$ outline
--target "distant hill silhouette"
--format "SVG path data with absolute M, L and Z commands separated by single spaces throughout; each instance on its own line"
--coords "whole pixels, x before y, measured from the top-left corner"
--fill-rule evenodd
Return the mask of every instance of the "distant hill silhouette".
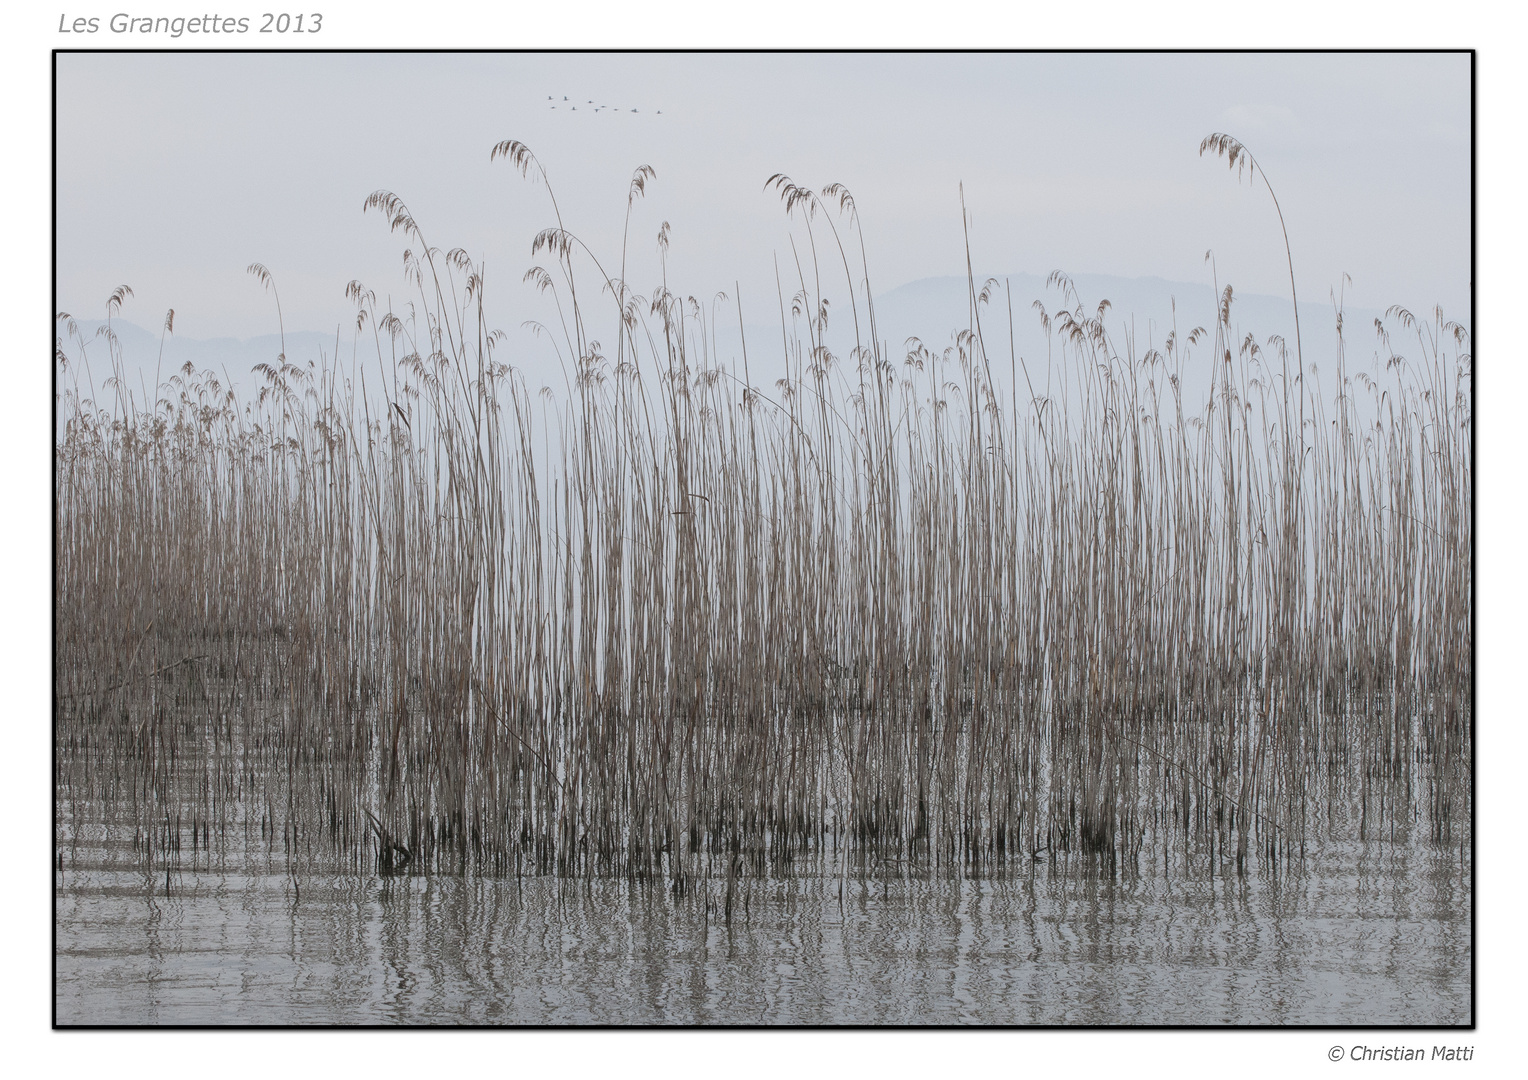
M 1103 299 L 1111 303 L 1104 319 L 1116 351 L 1142 356 L 1150 347 L 1161 349 L 1176 322 L 1180 340 L 1196 327 L 1214 330 L 1217 297 L 1209 284 L 1078 273 L 1072 280 L 1085 312 L 1092 316 Z M 167 335 L 160 360 L 160 335 L 121 318 L 112 321 L 123 350 L 128 386 L 137 401 L 150 387 L 157 371 L 164 381 L 188 362 L 217 371 L 243 392 L 257 383 L 251 372 L 256 363 L 273 362 L 281 350 L 281 337 L 193 339 Z M 953 344 L 954 335 L 972 324 L 967 279 L 952 276 L 920 279 L 883 292 L 875 301 L 877 337 L 894 363 L 906 358 L 908 338 L 916 338 L 936 353 Z M 1011 345 L 1035 379 L 1044 370 L 1048 351 L 1059 360 L 1060 348 L 1046 340 L 1034 302 L 1039 301 L 1052 316 L 1066 304 L 1062 290 L 1039 275 L 1024 273 L 997 276 L 1012 291 L 1010 340 L 1010 299 L 1001 286 L 980 310 L 981 327 L 996 380 L 1007 383 Z M 1237 344 L 1250 332 L 1265 349 L 1270 335 L 1284 335 L 1293 355 L 1294 323 L 1288 297 L 1233 293 L 1232 320 Z M 1336 358 L 1336 316 L 1330 302 L 1301 302 L 1301 332 L 1306 361 L 1326 370 Z M 785 373 L 780 324 L 752 323 L 746 326 L 749 374 L 755 384 L 766 389 Z M 528 384 L 563 389 L 563 375 L 544 347 L 519 328 L 507 328 L 511 341 L 498 355 L 525 369 Z M 1350 309 L 1343 314 L 1349 370 L 1372 370 L 1376 346 L 1373 322 L 1379 311 Z M 336 353 L 335 332 L 295 331 L 286 334 L 286 353 L 290 361 L 305 364 Z M 841 288 L 831 294 L 828 347 L 846 363 L 855 342 L 854 324 Z M 105 339 L 94 336 L 101 322 L 81 320 L 78 325 L 88 341 L 89 371 L 101 401 L 111 369 Z M 743 352 L 736 323 L 722 318 L 714 333 L 715 348 L 720 360 L 741 377 Z M 861 298 L 859 315 L 861 339 L 868 345 L 869 320 Z M 348 363 L 352 347 L 348 334 L 339 335 L 338 355 Z M 363 363 L 372 358 L 364 341 L 359 354 Z M 1193 355 L 1208 358 L 1208 344 L 1201 344 Z M 76 345 L 65 342 L 66 353 L 77 359 Z M 78 370 L 81 387 L 86 387 L 85 370 Z M 979 291 L 987 277 L 975 281 Z M 72 386 L 73 370 L 64 378 Z

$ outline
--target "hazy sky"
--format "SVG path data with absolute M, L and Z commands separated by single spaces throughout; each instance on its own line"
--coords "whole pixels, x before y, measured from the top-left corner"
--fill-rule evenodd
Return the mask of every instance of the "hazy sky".
M 842 181 L 857 198 L 876 292 L 924 277 L 964 273 L 959 186 L 964 183 L 976 273 L 1101 273 L 1208 282 L 1205 252 L 1213 248 L 1220 279 L 1245 292 L 1283 294 L 1289 286 L 1278 219 L 1267 194 L 1196 151 L 1205 134 L 1225 130 L 1244 140 L 1271 177 L 1287 222 L 1302 299 L 1324 299 L 1348 272 L 1350 306 L 1382 308 L 1392 303 L 1468 316 L 1471 129 L 1467 55 L 643 54 L 468 55 L 76 54 L 58 57 L 58 306 L 82 318 L 99 317 L 107 294 L 122 282 L 136 290 L 123 315 L 151 327 L 173 306 L 181 337 L 248 336 L 276 331 L 274 307 L 244 269 L 259 260 L 275 273 L 288 329 L 330 330 L 349 318 L 344 285 L 359 278 L 380 295 L 403 295 L 402 238 L 361 205 L 379 187 L 401 195 L 433 245 L 487 259 L 491 323 L 513 330 L 541 304 L 522 281 L 534 232 L 554 222 L 545 191 L 488 154 L 501 138 L 527 142 L 547 170 L 566 224 L 614 269 L 632 169 L 648 163 L 658 174 L 632 215 L 628 280 L 644 293 L 659 277 L 655 238 L 661 223 L 671 222 L 670 284 L 702 298 L 739 283 L 750 323 L 775 308 L 774 257 L 791 266 L 786 213 L 763 182 L 778 171 L 815 188 Z

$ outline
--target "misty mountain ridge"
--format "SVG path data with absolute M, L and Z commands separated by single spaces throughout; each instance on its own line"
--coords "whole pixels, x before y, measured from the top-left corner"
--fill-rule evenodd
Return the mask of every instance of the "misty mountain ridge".
M 1128 278 L 1081 273 L 1070 277 L 1085 316 L 1095 316 L 1101 300 L 1110 301 L 1103 320 L 1115 351 L 1140 357 L 1153 347 L 1161 351 L 1175 326 L 1180 342 L 1195 328 L 1214 331 L 1219 300 L 1212 285 L 1170 281 L 1159 277 Z M 147 330 L 125 318 L 111 321 L 122 350 L 127 388 L 137 399 L 148 391 L 157 374 L 162 383 L 188 364 L 215 372 L 243 391 L 256 364 L 273 363 L 282 351 L 282 336 L 273 333 L 250 338 L 191 339 Z M 972 326 L 970 288 L 963 276 L 923 278 L 889 290 L 874 299 L 876 334 L 889 358 L 900 362 L 914 339 L 936 354 L 951 346 L 956 334 Z M 1030 365 L 1062 357 L 1058 341 L 1048 341 L 1034 304 L 1040 303 L 1051 316 L 1070 306 L 1060 285 L 1047 286 L 1045 277 L 1025 273 L 977 277 L 978 293 L 990 276 L 1000 283 L 978 312 L 990 362 L 1005 368 L 1012 354 Z M 1275 333 L 1287 340 L 1293 359 L 1295 330 L 1289 297 L 1232 292 L 1231 322 L 1236 348 L 1249 332 L 1263 349 Z M 77 376 L 83 393 L 93 384 L 98 401 L 106 402 L 105 381 L 113 374 L 105 339 L 95 336 L 101 320 L 76 321 L 87 343 L 89 371 L 80 368 L 78 344 L 56 328 L 72 370 L 60 374 L 59 391 L 72 387 Z M 363 365 L 376 358 L 373 341 L 353 342 L 353 334 L 304 330 L 285 333 L 287 360 L 304 365 L 337 356 L 348 365 L 354 348 Z M 750 380 L 765 387 L 785 373 L 781 323 L 750 322 L 745 327 Z M 1336 313 L 1330 300 L 1300 303 L 1302 346 L 1307 364 L 1328 365 L 1336 358 Z M 510 347 L 497 353 L 525 371 L 528 385 L 561 387 L 565 378 L 549 347 L 512 332 Z M 1381 311 L 1349 308 L 1342 313 L 1348 365 L 1371 369 L 1377 345 L 1373 324 Z M 840 286 L 828 283 L 829 329 L 824 343 L 837 355 L 846 358 L 856 342 L 856 324 Z M 739 374 L 744 354 L 737 324 L 720 313 L 706 349 Z M 859 340 L 869 344 L 869 315 L 861 298 L 857 311 Z M 805 324 L 786 310 L 787 338 L 806 337 Z M 1397 338 L 1396 348 L 1405 353 L 1408 344 Z

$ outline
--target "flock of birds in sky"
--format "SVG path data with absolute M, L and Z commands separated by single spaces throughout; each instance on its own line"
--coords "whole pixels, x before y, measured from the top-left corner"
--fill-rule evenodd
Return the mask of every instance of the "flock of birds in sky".
M 613 108 L 607 105 L 596 106 L 591 110 L 586 110 L 597 113 L 603 110 L 618 112 L 624 111 L 618 107 Z M 549 107 L 553 109 L 558 108 L 554 96 L 549 95 L 547 100 L 554 103 Z M 569 106 L 570 111 L 577 111 L 576 103 Z M 638 113 L 639 110 L 635 108 L 630 108 L 629 113 Z M 569 100 L 567 96 L 562 96 L 562 102 L 568 102 Z M 592 99 L 586 103 L 589 107 L 594 105 Z M 656 115 L 661 115 L 661 110 L 656 110 Z

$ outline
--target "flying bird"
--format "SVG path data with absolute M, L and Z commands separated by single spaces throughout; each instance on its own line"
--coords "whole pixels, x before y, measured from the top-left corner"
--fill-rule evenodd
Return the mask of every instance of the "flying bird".
M 619 106 L 612 106 L 608 104 L 602 104 L 594 107 L 592 111 L 597 114 L 602 111 L 609 111 L 618 113 L 624 110 Z M 638 114 L 640 109 L 631 107 L 628 111 L 631 114 Z M 561 97 L 562 102 L 569 102 L 570 98 L 566 94 Z M 585 105 L 594 106 L 593 99 L 586 99 Z M 577 111 L 577 104 L 570 104 L 569 108 L 573 111 Z M 555 96 L 549 94 L 547 101 L 556 101 Z M 655 110 L 655 115 L 661 115 L 662 110 Z M 558 106 L 554 104 L 549 107 L 554 109 Z

